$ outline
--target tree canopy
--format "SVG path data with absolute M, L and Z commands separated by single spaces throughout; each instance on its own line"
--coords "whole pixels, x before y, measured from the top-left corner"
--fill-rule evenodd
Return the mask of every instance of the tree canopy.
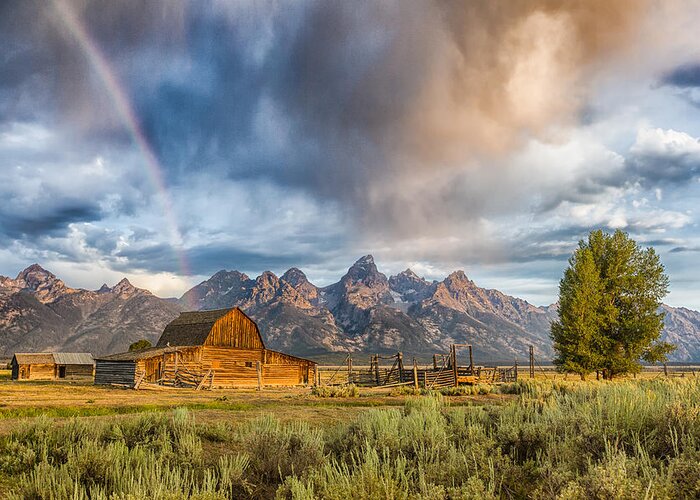
M 145 339 L 141 339 L 133 343 L 129 346 L 129 351 L 136 351 L 152 347 L 152 346 L 151 342 Z
M 665 361 L 667 356 L 675 347 L 659 340 L 663 324 L 663 313 L 659 312 L 661 301 L 667 293 L 669 282 L 659 258 L 653 248 L 643 249 L 625 233 L 619 230 L 612 234 L 598 230 L 590 233 L 587 240 L 582 240 L 570 259 L 560 284 L 558 321 L 552 322 L 551 333 L 557 355 L 554 361 L 559 370 L 576 373 L 583 377 L 593 371 L 602 371 L 604 378 L 641 370 L 640 361 L 657 362 Z

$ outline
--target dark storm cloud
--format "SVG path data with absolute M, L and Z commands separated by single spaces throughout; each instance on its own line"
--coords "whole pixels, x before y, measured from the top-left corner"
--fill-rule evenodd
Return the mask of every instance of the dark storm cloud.
M 700 63 L 689 63 L 676 68 L 664 75 L 661 79 L 662 84 L 669 85 L 681 88 L 700 87 Z
M 464 230 L 484 216 L 513 209 L 512 198 L 523 198 L 518 184 L 501 182 L 507 157 L 530 138 L 546 136 L 549 127 L 576 123 L 586 102 L 587 81 L 595 65 L 625 46 L 642 9 L 642 2 L 572 1 L 559 0 L 468 2 L 427 1 L 407 5 L 398 1 L 356 3 L 343 1 L 222 3 L 60 0 L 48 3 L 28 1 L 4 2 L 0 12 L 0 43 L 8 48 L 0 68 L 0 120 L 37 120 L 54 126 L 76 142 L 114 151 L 133 143 L 111 96 L 61 12 L 67 5 L 84 26 L 134 106 L 136 118 L 163 167 L 167 187 L 189 187 L 192 177 L 204 171 L 223 182 L 266 182 L 307 193 L 312 199 L 333 202 L 352 222 L 347 231 L 402 237 L 420 232 L 440 237 Z M 258 269 L 303 264 L 321 257 L 293 251 L 277 260 L 264 252 L 246 251 L 232 243 L 187 249 L 195 274 L 231 265 Z M 180 272 L 177 253 L 156 234 L 143 236 L 143 244 L 117 253 L 139 268 Z M 617 181 L 600 174 L 572 185 L 556 186 L 542 197 L 539 211 L 549 210 L 568 200 L 587 202 Z M 115 250 L 114 237 L 90 233 L 85 244 L 106 254 Z M 111 206 L 112 215 L 133 213 L 139 197 L 122 196 L 123 206 Z M 95 218 L 76 211 L 53 230 Z M 320 243 L 304 233 L 295 246 Z M 324 248 L 344 243 L 336 235 Z M 274 206 L 279 200 L 261 199 L 255 202 Z
M 101 212 L 98 206 L 87 203 L 74 202 L 61 206 L 51 206 L 49 210 L 23 213 L 8 213 L 0 208 L 0 236 L 4 238 L 16 239 L 35 238 L 39 236 L 63 234 L 68 224 L 76 222 L 87 222 L 101 219 Z
M 341 201 L 364 222 L 381 227 L 395 224 L 405 215 L 407 202 L 401 196 L 381 197 L 381 185 L 402 183 L 416 173 L 457 168 L 483 157 L 510 151 L 525 135 L 536 134 L 553 123 L 574 120 L 585 86 L 586 66 L 626 43 L 626 38 L 640 10 L 640 2 L 566 1 L 542 0 L 465 3 L 457 2 L 422 2 L 407 9 L 402 2 L 353 3 L 341 2 L 195 4 L 188 2 L 56 2 L 57 10 L 42 3 L 18 2 L 5 7 L 7 38 L 30 48 L 21 58 L 37 69 L 14 82 L 15 96 L 36 76 L 44 83 L 46 98 L 40 104 L 55 111 L 85 134 L 108 136 L 122 128 L 105 92 L 68 26 L 61 23 L 60 6 L 68 4 L 106 55 L 128 95 L 137 103 L 138 117 L 174 182 L 201 169 L 215 169 L 233 178 L 260 178 L 305 189 L 314 195 Z M 425 189 L 414 186 L 413 206 Z M 556 47 L 542 41 L 549 36 L 560 40 Z M 462 216 L 479 216 L 470 207 Z
M 212 275 L 216 270 L 229 269 L 233 266 L 239 271 L 256 272 L 272 269 L 278 270 L 318 262 L 320 255 L 309 253 L 283 252 L 267 253 L 260 251 L 248 251 L 237 248 L 231 245 L 201 245 L 187 250 L 184 256 L 191 265 L 191 273 L 195 275 Z M 115 256 L 128 259 L 128 264 L 120 264 L 115 261 L 114 268 L 126 271 L 136 268 L 142 268 L 154 272 L 165 272 L 178 273 L 182 271 L 180 261 L 181 256 L 168 245 L 164 244 L 159 244 L 136 249 L 129 248 L 118 252 Z
M 637 179 L 644 185 L 648 187 L 675 185 L 685 185 L 700 174 L 700 141 L 684 133 L 670 130 L 666 131 L 659 129 L 648 129 L 640 132 L 626 160 L 626 168 L 629 179 Z
M 675 247 L 670 250 L 671 253 L 695 253 L 700 252 L 700 247 L 693 247 L 682 246 L 678 247 Z
M 568 226 L 538 231 L 530 231 L 515 238 L 510 243 L 507 251 L 503 257 L 505 262 L 526 263 L 536 261 L 566 261 L 571 255 L 579 241 L 586 239 L 591 231 L 600 229 L 610 233 L 620 229 L 628 233 L 641 245 L 645 247 L 665 248 L 673 247 L 668 251 L 674 253 L 679 252 L 698 251 L 687 247 L 677 247 L 678 240 L 669 238 L 649 238 L 644 236 L 650 228 L 654 230 L 665 229 L 667 225 L 662 222 L 650 225 L 648 220 L 632 220 L 624 228 L 614 227 L 609 224 L 592 223 L 588 224 L 579 224 L 573 223 Z
M 629 158 L 627 162 L 632 173 L 637 175 L 642 182 L 647 186 L 664 186 L 670 184 L 674 184 L 683 185 L 695 178 L 700 174 L 700 155 L 680 154 L 648 153 L 649 154 L 635 155 Z

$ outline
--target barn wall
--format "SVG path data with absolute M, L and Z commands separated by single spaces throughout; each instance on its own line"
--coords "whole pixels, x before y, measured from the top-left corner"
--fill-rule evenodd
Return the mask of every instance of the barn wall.
M 314 365 L 311 361 L 275 351 L 267 350 L 265 352 L 265 364 L 291 364 L 307 366 Z
M 133 385 L 135 382 L 136 362 L 132 361 L 120 361 L 96 360 L 95 380 L 95 384 L 112 384 Z
M 279 352 L 267 350 L 265 356 L 266 364 L 271 365 L 293 365 L 299 367 L 299 384 L 314 383 L 316 372 L 316 365 L 314 362 Z M 281 384 L 285 386 L 289 384 Z
M 19 377 L 19 366 L 13 359 L 11 365 L 12 373 L 11 378 L 16 381 Z
M 314 381 L 314 363 L 298 358 L 280 353 L 258 349 L 239 349 L 205 346 L 202 350 L 201 363 L 204 374 L 210 369 L 214 371 L 214 386 L 221 387 L 257 387 L 258 381 L 256 362 L 261 362 L 262 384 L 266 386 L 280 385 L 285 386 L 302 384 Z
M 273 385 L 288 386 L 304 384 L 303 375 L 305 368 L 300 365 L 283 365 L 263 365 L 263 381 L 264 385 Z
M 159 378 L 174 379 L 176 367 L 181 372 L 188 372 L 194 374 L 202 374 L 202 368 L 201 355 L 202 347 L 197 346 L 195 347 L 178 347 L 177 350 L 141 360 L 139 366 L 139 371 L 145 371 L 146 375 L 145 380 L 149 382 L 156 382 Z
M 72 365 L 68 364 L 70 365 L 66 365 L 66 378 L 92 378 L 94 373 L 94 369 L 92 365 Z
M 210 369 L 214 371 L 214 385 L 218 387 L 257 387 L 257 377 L 256 362 L 263 362 L 263 349 L 241 349 L 207 346 L 203 346 L 201 354 L 201 365 L 204 374 Z
M 29 380 L 52 380 L 57 377 L 56 372 L 56 364 L 31 364 L 29 368 Z
M 237 309 L 234 309 L 216 321 L 209 334 L 205 343 L 208 346 L 235 347 L 245 349 L 263 349 L 264 347 L 256 324 Z
M 212 346 L 202 347 L 177 347 L 177 380 L 182 381 L 182 377 L 188 374 L 193 375 L 192 379 L 199 380 L 211 369 L 214 375 L 213 387 L 253 388 L 258 386 L 258 376 L 257 363 L 260 363 L 263 386 L 288 386 L 314 382 L 315 366 L 312 362 L 291 356 L 262 349 L 246 349 Z M 98 360 L 95 377 L 95 384 L 119 384 L 132 385 L 145 373 L 144 381 L 154 383 L 163 379 L 166 385 L 175 383 L 176 352 L 167 352 L 135 361 L 120 361 Z

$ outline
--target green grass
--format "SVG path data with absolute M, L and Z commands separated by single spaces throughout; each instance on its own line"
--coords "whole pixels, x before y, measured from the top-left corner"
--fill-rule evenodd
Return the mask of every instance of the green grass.
M 98 406 L 94 407 L 88 406 L 40 407 L 30 407 L 0 408 L 0 419 L 32 417 L 57 417 L 61 418 L 72 417 L 103 416 L 153 412 L 159 412 L 170 411 L 176 408 L 184 408 L 192 410 L 212 410 L 245 411 L 253 409 L 254 405 L 248 403 L 211 401 L 213 402 L 199 402 L 187 403 L 183 405 L 169 404 L 162 405 L 158 404 L 150 404 L 123 406 Z
M 72 419 L 58 427 L 45 415 L 0 438 L 0 489 L 5 488 L 7 498 L 97 499 L 118 498 L 184 499 L 265 498 L 367 498 L 514 498 L 577 499 L 700 498 L 700 382 L 693 379 L 657 380 L 582 383 L 543 381 L 526 381 L 500 386 L 499 391 L 514 395 L 503 404 L 450 406 L 449 397 L 436 393 L 408 398 L 401 408 L 369 408 L 349 422 L 319 427 L 302 422 L 283 422 L 269 415 L 241 422 L 226 421 L 198 424 L 189 409 L 144 413 L 109 422 Z M 310 398 L 298 404 L 335 402 Z

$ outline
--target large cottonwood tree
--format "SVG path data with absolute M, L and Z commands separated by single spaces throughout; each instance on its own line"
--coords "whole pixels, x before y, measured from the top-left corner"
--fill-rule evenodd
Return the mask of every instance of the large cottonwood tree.
M 583 378 L 592 371 L 602 371 L 604 378 L 612 379 L 615 375 L 640 371 L 640 361 L 662 362 L 675 347 L 659 340 L 663 324 L 663 313 L 659 312 L 661 301 L 668 291 L 668 279 L 658 256 L 653 248 L 642 248 L 625 233 L 619 230 L 612 234 L 598 230 L 590 233 L 587 240 L 582 240 L 571 258 L 560 283 L 559 318 L 552 324 L 551 333 L 556 353 L 555 364 L 562 371 L 577 373 Z

